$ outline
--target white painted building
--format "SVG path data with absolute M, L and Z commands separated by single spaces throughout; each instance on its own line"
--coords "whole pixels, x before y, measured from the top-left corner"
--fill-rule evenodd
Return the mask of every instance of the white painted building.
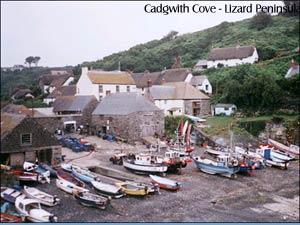
M 182 115 L 186 114 L 194 116 L 204 115 L 210 113 L 210 98 L 206 95 L 198 90 L 188 83 L 182 82 L 174 82 L 172 83 L 166 83 L 162 85 L 158 85 L 147 88 L 145 95 L 151 100 L 153 101 L 156 106 L 163 110 L 165 115 Z
M 227 116 L 229 116 L 234 113 L 235 113 L 237 109 L 236 105 L 232 104 L 216 104 L 214 108 L 215 109 L 214 112 L 215 110 L 215 115 L 219 115 L 223 114 Z
M 207 94 L 211 95 L 212 93 L 212 86 L 209 81 L 207 77 L 207 76 L 202 75 L 200 76 L 193 76 L 190 82 L 190 84 L 199 90 L 202 91 Z
M 135 92 L 137 91 L 135 82 L 131 76 L 128 72 L 116 71 L 107 71 L 91 70 L 89 71 L 87 67 L 82 67 L 82 73 L 77 83 L 77 88 L 76 95 L 94 95 L 98 101 L 105 97 L 107 95 L 111 93 L 126 92 Z
M 208 58 L 207 64 L 208 68 L 217 67 L 221 64 L 226 67 L 227 66 L 235 66 L 248 63 L 252 64 L 258 61 L 259 57 L 256 48 L 253 46 L 241 46 L 237 45 L 236 47 L 226 48 L 218 48 L 212 49 Z

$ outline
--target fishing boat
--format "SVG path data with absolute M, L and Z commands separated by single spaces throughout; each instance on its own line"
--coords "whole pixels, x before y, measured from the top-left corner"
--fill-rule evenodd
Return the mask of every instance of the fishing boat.
M 56 179 L 56 186 L 60 189 L 70 194 L 72 194 L 72 191 L 75 189 L 77 189 L 81 191 L 87 191 L 89 190 L 82 187 L 80 187 L 76 185 L 75 184 L 65 180 L 61 179 Z
M 19 170 L 15 170 L 11 169 L 10 172 L 18 176 L 19 180 L 22 181 L 33 182 L 33 181 L 42 183 L 42 184 L 46 183 L 50 183 L 49 173 L 48 175 L 48 173 L 44 174 L 45 173 L 40 174 L 36 173 L 23 171 Z
M 247 160 L 249 159 L 250 161 L 254 163 L 255 170 L 256 169 L 261 169 L 266 167 L 266 163 L 264 158 L 260 155 L 254 152 L 249 151 L 249 149 L 244 149 L 240 147 L 236 146 L 235 145 L 234 152 L 240 155 Z
M 219 154 L 215 157 L 213 157 L 205 151 L 201 157 L 198 156 L 192 157 L 197 167 L 202 171 L 209 174 L 219 174 L 227 177 L 234 178 L 236 177 L 236 173 L 238 172 L 240 168 L 238 164 L 238 161 L 232 157 L 231 157 L 230 153 L 227 153 Z
M 156 155 L 154 155 L 146 153 L 141 153 L 134 155 L 134 154 L 130 156 L 122 158 L 123 162 L 123 166 L 127 169 L 133 171 L 137 173 L 160 173 L 164 174 L 168 170 L 168 166 L 163 163 L 163 158 Z
M 175 191 L 180 189 L 182 186 L 182 184 L 180 182 L 166 178 L 160 177 L 161 176 L 151 175 L 151 174 L 149 175 L 153 184 L 158 185 L 158 187 L 163 189 Z
M 293 145 L 287 146 L 281 143 L 269 138 L 268 140 L 268 144 L 277 148 L 280 150 L 285 152 L 289 154 L 292 154 L 299 157 L 299 146 Z
M 36 188 L 32 187 L 29 187 L 25 185 L 24 188 L 24 193 L 28 198 L 37 199 L 42 204 L 48 206 L 54 206 L 60 203 L 60 199 L 56 196 L 53 196 L 44 192 L 41 191 Z
M 16 198 L 20 197 L 20 196 L 24 195 L 21 191 L 13 187 L 9 188 L 6 188 L 6 189 L 2 191 L 1 189 L 1 198 L 8 202 L 13 203 L 15 203 Z
M 75 177 L 88 184 L 89 184 L 94 180 L 101 181 L 100 176 L 95 173 L 92 172 L 87 169 L 78 166 L 74 166 L 73 164 L 72 169 L 72 173 Z
M 85 187 L 85 183 L 76 178 L 71 174 L 67 172 L 65 172 L 61 170 L 56 170 L 58 179 L 63 180 L 74 185 L 78 187 L 84 188 Z
M 133 182 L 125 181 L 126 182 L 115 183 L 116 187 L 121 188 L 125 194 L 126 193 L 127 195 L 140 196 L 144 196 L 152 192 L 148 187 L 147 185 L 141 185 L 143 184 Z
M 38 166 L 50 172 L 50 176 L 53 177 L 57 178 L 55 177 L 57 177 L 56 172 L 56 171 L 53 167 L 48 165 L 49 164 L 43 163 L 42 162 L 38 164 Z
M 168 171 L 179 171 L 179 173 L 181 169 L 186 167 L 187 165 L 187 163 L 191 162 L 190 159 L 191 161 L 189 154 L 185 152 L 179 151 L 177 151 L 169 149 L 169 150 L 165 152 L 163 161 L 164 163 L 164 164 L 168 165 Z
M 25 196 L 21 196 L 16 199 L 15 203 L 15 207 L 18 213 L 24 215 L 26 219 L 32 222 L 57 222 L 57 217 L 45 210 L 41 208 L 40 202 L 38 201 L 39 200 L 26 198 Z
M 85 192 L 74 189 L 72 193 L 75 198 L 76 199 L 83 205 L 91 207 L 96 207 L 102 209 L 106 209 L 108 204 L 109 204 L 109 199 L 105 197 L 99 195 L 93 194 L 89 192 Z
M 108 196 L 114 198 L 119 198 L 125 195 L 121 188 L 117 187 L 114 185 L 109 184 L 97 181 L 91 181 L 91 185 L 92 185 L 94 190 L 98 193 L 104 196 Z

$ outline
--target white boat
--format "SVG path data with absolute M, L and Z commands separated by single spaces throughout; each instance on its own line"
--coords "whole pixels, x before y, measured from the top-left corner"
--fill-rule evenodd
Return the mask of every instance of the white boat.
M 38 166 L 38 165 L 35 164 L 30 162 L 24 162 L 23 167 L 24 170 L 28 172 L 34 172 L 36 168 L 37 170 Z
M 25 218 L 32 222 L 57 222 L 57 217 L 45 210 L 41 208 L 40 202 L 38 200 L 34 199 L 30 199 L 25 197 L 26 196 L 20 196 L 22 197 L 18 197 L 15 202 L 15 207 L 18 213 L 19 213 L 25 216 Z
M 266 146 L 260 145 L 260 149 L 262 149 L 264 159 L 265 158 L 267 157 L 274 158 L 284 161 L 290 161 L 295 159 L 294 157 L 289 155 L 285 153 L 274 149 L 269 147 L 270 146 Z M 261 151 L 257 151 L 258 154 L 262 155 Z M 267 155 L 270 154 L 270 156 Z
M 25 195 L 22 192 L 14 188 L 5 188 L 4 190 L 4 187 L 2 191 L 1 189 L 1 198 L 8 202 L 15 203 L 16 198 L 21 197 L 19 196 Z
M 95 191 L 102 195 L 107 196 L 111 196 L 113 198 L 119 198 L 123 196 L 124 196 L 124 194 L 121 188 L 119 188 L 114 185 L 109 184 L 97 181 L 91 181 L 91 183 Z
M 41 191 L 36 188 L 32 187 L 24 186 L 24 192 L 25 194 L 28 198 L 37 199 L 41 204 L 49 206 L 54 206 L 60 203 L 60 199 L 58 197 L 54 196 L 51 195 Z
M 62 169 L 68 172 L 72 172 L 72 164 L 64 163 L 62 163 L 61 166 Z
M 277 155 L 273 153 L 277 151 L 268 148 L 264 149 L 265 148 L 259 148 L 261 149 L 256 149 L 256 152 L 260 155 L 265 158 L 266 162 L 267 165 L 271 166 L 275 166 L 283 169 L 287 169 L 289 164 L 290 160 L 285 160 L 278 158 L 273 155 Z
M 77 186 L 72 183 L 67 181 L 67 180 L 60 179 L 56 179 L 56 186 L 62 190 L 70 194 L 72 194 L 72 191 L 75 189 L 77 189 L 81 191 L 88 191 L 87 189 Z
M 123 166 L 127 169 L 140 173 L 166 173 L 168 166 L 163 163 L 163 157 L 160 157 L 155 155 L 144 153 L 139 153 L 141 154 L 132 155 L 132 157 L 126 157 L 122 158 L 123 162 Z
M 173 191 L 180 189 L 182 185 L 181 184 L 181 183 L 174 180 L 168 179 L 169 178 L 164 178 L 159 176 L 151 175 L 151 174 L 149 175 L 152 181 L 152 183 L 158 185 L 159 188 L 170 190 L 175 190 Z
M 89 184 L 94 180 L 100 181 L 101 179 L 99 175 L 95 173 L 94 173 L 89 170 L 88 169 L 73 165 L 72 168 L 72 173 L 75 177 L 88 184 Z
M 268 139 L 268 144 L 269 144 L 287 153 L 295 155 L 299 157 L 299 146 L 293 145 L 287 146 L 272 139 Z

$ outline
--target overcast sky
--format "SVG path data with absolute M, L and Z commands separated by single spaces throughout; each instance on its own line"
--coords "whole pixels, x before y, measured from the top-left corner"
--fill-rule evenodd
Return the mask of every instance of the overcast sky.
M 225 4 L 240 5 L 258 4 L 267 5 L 283 5 L 279 1 L 256 2 L 247 1 L 242 3 L 233 1 L 215 2 L 205 2 L 201 1 L 187 2 L 180 1 L 174 2 L 160 2 L 156 1 L 152 2 L 143 1 L 123 2 L 60 2 L 56 1 L 52 2 L 5 2 L 1 1 L 1 67 L 24 63 L 26 56 L 41 56 L 40 66 L 57 66 L 76 65 L 86 61 L 94 61 L 110 54 L 129 49 L 137 44 L 145 43 L 154 39 L 160 39 L 170 31 L 175 30 L 181 34 L 193 32 L 217 25 L 224 21 L 236 21 L 252 17 L 256 12 L 249 13 L 229 14 L 225 14 L 223 10 L 214 13 L 199 13 L 171 14 L 167 15 L 159 14 L 147 14 L 144 10 L 144 6 L 147 4 L 158 6 L 159 4 L 170 5 L 184 4 L 191 6 L 197 3 L 203 5 L 215 6 L 223 9 Z

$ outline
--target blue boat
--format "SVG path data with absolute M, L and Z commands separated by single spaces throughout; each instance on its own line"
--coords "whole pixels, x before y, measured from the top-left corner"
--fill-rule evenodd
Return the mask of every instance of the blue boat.
M 74 166 L 73 164 L 72 169 L 72 174 L 79 179 L 84 182 L 88 184 L 92 183 L 90 182 L 96 180 L 100 180 L 100 177 L 96 174 L 92 172 L 87 169 L 82 168 L 78 166 Z
M 236 173 L 240 171 L 240 167 L 237 160 L 231 157 L 229 153 L 220 154 L 215 157 L 210 157 L 208 153 L 207 155 L 205 151 L 204 153 L 201 157 L 197 156 L 196 157 L 192 157 L 197 167 L 202 171 L 209 174 L 217 174 L 228 177 L 232 178 L 236 178 Z

